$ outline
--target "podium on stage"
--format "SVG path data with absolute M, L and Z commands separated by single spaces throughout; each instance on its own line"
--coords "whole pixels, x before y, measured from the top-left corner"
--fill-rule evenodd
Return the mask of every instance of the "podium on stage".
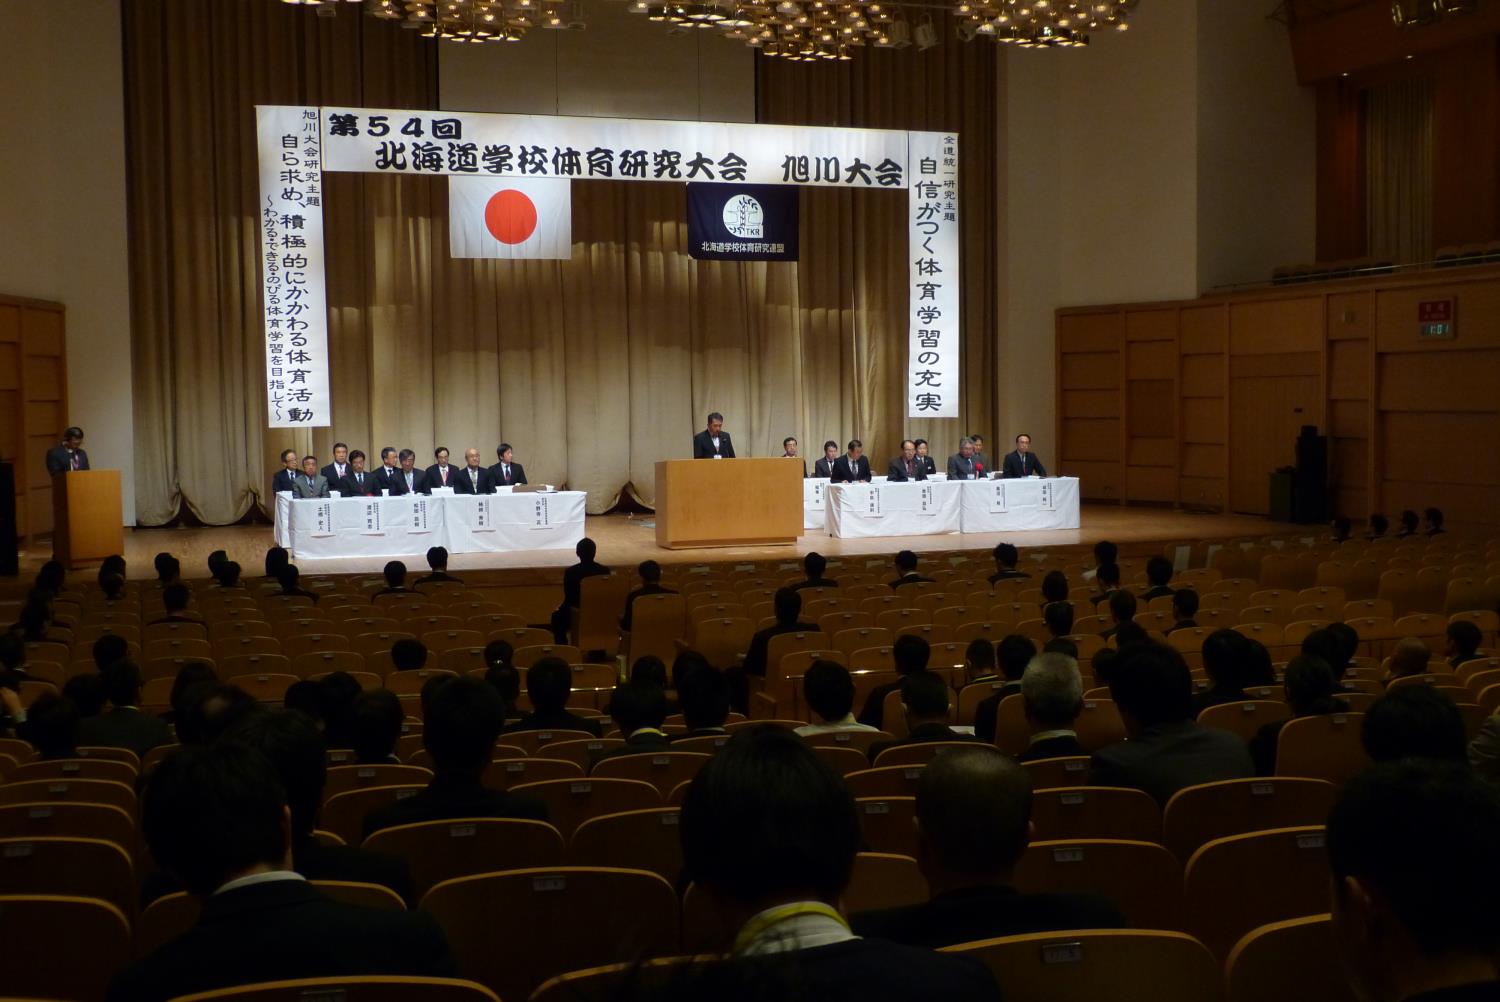
M 803 534 L 802 463 L 782 458 L 708 460 L 668 460 L 655 463 L 657 545 L 669 549 L 745 545 L 790 544 Z
M 123 552 L 122 503 L 120 471 L 116 470 L 80 470 L 56 474 L 52 477 L 54 518 L 53 541 L 53 557 L 69 568 L 101 562 L 105 557 Z

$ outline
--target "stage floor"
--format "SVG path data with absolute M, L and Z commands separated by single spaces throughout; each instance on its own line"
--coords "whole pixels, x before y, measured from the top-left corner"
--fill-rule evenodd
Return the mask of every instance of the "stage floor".
M 664 563 L 705 563 L 744 559 L 796 559 L 814 550 L 829 556 L 890 553 L 903 548 L 921 552 L 990 549 L 1002 540 L 1022 547 L 1079 545 L 1110 539 L 1125 548 L 1175 540 L 1211 539 L 1302 531 L 1316 535 L 1322 528 L 1273 522 L 1259 516 L 1206 514 L 1105 504 L 1083 505 L 1080 529 L 859 539 L 835 539 L 813 531 L 793 545 L 672 550 L 657 547 L 651 516 L 592 516 L 587 519 L 587 534 L 598 543 L 600 561 L 616 567 L 628 567 L 648 558 Z M 247 576 L 260 574 L 266 549 L 272 545 L 270 526 L 236 526 L 232 527 L 127 530 L 125 537 L 125 554 L 130 578 L 154 578 L 153 557 L 164 550 L 178 556 L 187 578 L 207 578 L 206 557 L 221 548 L 242 565 Z M 493 554 L 454 554 L 449 561 L 451 570 L 563 568 L 576 561 L 571 549 Z M 303 574 L 380 572 L 387 557 L 296 561 Z M 50 542 L 45 540 L 22 551 L 22 576 L 26 581 L 50 555 Z M 419 558 L 406 560 L 410 568 L 422 565 Z

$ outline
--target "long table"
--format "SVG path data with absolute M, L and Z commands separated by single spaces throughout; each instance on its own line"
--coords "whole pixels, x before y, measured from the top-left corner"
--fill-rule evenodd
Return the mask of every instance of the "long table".
M 1080 526 L 1078 478 L 1019 479 L 966 481 L 874 482 L 867 484 L 825 484 L 820 493 L 805 486 L 804 524 L 811 528 L 815 514 L 822 514 L 828 535 L 838 538 L 855 538 L 962 533 L 986 533 L 1048 529 L 1076 529 Z M 813 509 L 814 492 L 822 495 L 822 511 Z
M 543 549 L 572 549 L 584 535 L 586 493 L 579 491 L 500 493 L 489 495 L 414 495 L 295 500 L 286 492 L 276 495 L 274 534 L 277 544 L 287 548 L 294 558 L 322 558 L 424 555 L 429 547 L 442 545 L 451 553 L 496 552 Z

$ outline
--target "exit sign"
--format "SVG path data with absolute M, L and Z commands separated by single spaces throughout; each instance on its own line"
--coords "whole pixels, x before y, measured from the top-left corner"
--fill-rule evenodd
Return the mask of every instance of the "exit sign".
M 1456 335 L 1456 299 L 1448 299 L 1422 301 L 1418 303 L 1418 334 L 1421 339 L 1453 339 Z

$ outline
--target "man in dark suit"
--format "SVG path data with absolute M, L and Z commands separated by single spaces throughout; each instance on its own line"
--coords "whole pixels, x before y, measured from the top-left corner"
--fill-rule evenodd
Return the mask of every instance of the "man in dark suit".
M 1028 434 L 1019 434 L 1016 439 L 1016 449 L 1009 453 L 1003 458 L 1001 474 L 1002 478 L 1017 478 L 1035 475 L 1045 477 L 1046 471 L 1038 457 L 1030 451 L 1031 440 Z
M 205 746 L 189 746 L 163 760 L 150 776 L 142 798 L 142 828 L 153 857 L 202 901 L 202 912 L 194 928 L 117 974 L 108 994 L 109 1002 L 158 1002 L 216 989 L 286 979 L 372 975 L 452 977 L 457 973 L 442 931 L 432 917 L 422 913 L 361 908 L 329 900 L 293 870 L 288 802 L 272 764 L 259 752 L 232 740 Z
M 911 550 L 901 550 L 896 556 L 894 561 L 898 577 L 888 584 L 893 590 L 904 586 L 921 583 L 935 583 L 935 579 L 923 576 L 918 573 L 918 556 Z
M 892 482 L 923 481 L 927 479 L 926 465 L 918 460 L 914 440 L 902 440 L 902 454 L 890 462 L 888 470 L 887 479 Z
M 451 488 L 455 487 L 454 481 L 458 471 L 449 464 L 449 451 L 446 447 L 440 446 L 433 452 L 436 462 L 424 471 L 424 475 L 429 493 L 434 488 L 446 487 Z
M 1170 596 L 1175 594 L 1169 583 L 1173 575 L 1174 570 L 1172 562 L 1163 556 L 1157 555 L 1149 559 L 1146 566 L 1146 573 L 1148 581 L 1148 588 L 1141 596 L 1142 600 L 1148 602 L 1156 598 Z
M 293 479 L 293 497 L 300 499 L 309 499 L 326 498 L 330 496 L 330 484 L 326 477 L 318 472 L 317 457 L 311 455 L 303 456 L 301 474 Z
M 977 704 L 975 715 L 975 734 L 984 741 L 991 742 L 995 741 L 999 705 L 1006 697 L 1020 693 L 1026 668 L 1037 654 L 1037 647 L 1033 641 L 1018 634 L 1009 634 L 996 645 L 997 664 L 1006 682 Z
M 47 470 L 50 475 L 74 471 L 86 470 L 90 468 L 87 453 L 82 449 L 83 433 L 81 428 L 73 426 L 66 429 L 63 435 L 63 443 L 48 450 L 45 460 Z
M 1023 762 L 1047 758 L 1086 755 L 1078 740 L 1075 725 L 1076 719 L 1082 711 L 1082 680 L 1076 659 L 1060 653 L 1043 653 L 1034 658 L 1023 673 L 1020 690 L 1030 731 L 1028 748 L 1017 757 Z
M 839 587 L 838 580 L 826 578 L 827 559 L 814 550 L 804 557 L 803 566 L 806 580 L 791 586 L 794 590 Z
M 929 642 L 923 636 L 903 635 L 896 638 L 892 646 L 893 667 L 900 677 L 896 681 L 876 686 L 869 694 L 858 718 L 859 723 L 879 730 L 884 728 L 884 705 L 886 697 L 891 691 L 899 690 L 905 677 L 920 672 L 926 671 L 930 662 L 931 650 Z
M 1177 589 L 1173 594 L 1172 613 L 1174 621 L 1173 625 L 1163 632 L 1168 635 L 1175 629 L 1197 628 L 1195 617 L 1200 605 L 1200 599 L 1196 590 L 1189 588 Z
M 377 483 L 375 474 L 366 470 L 366 456 L 361 450 L 355 450 L 349 454 L 349 471 L 341 482 L 339 489 L 342 495 L 356 497 L 377 495 L 380 489 Z
M 202 617 L 188 611 L 192 596 L 192 592 L 187 585 L 179 581 L 174 581 L 162 589 L 161 598 L 165 615 L 149 621 L 147 626 L 168 623 L 182 623 L 203 624 Z
M 409 594 L 411 589 L 406 586 L 407 567 L 402 560 L 390 560 L 384 566 L 382 572 L 386 582 L 386 587 L 372 594 L 371 599 L 390 594 Z
M 726 724 L 730 710 L 730 691 L 726 674 L 704 663 L 689 668 L 678 677 L 675 685 L 684 722 L 688 729 L 688 737 L 727 735 Z M 674 676 L 677 667 L 674 663 Z
M 1180 652 L 1158 643 L 1140 643 L 1122 650 L 1111 670 L 1111 692 L 1126 728 L 1128 739 L 1093 753 L 1091 785 L 1139 788 L 1152 796 L 1158 804 L 1166 804 L 1177 791 L 1191 785 L 1253 776 L 1255 771 L 1246 743 L 1232 732 L 1199 726 L 1192 717 L 1192 685 L 1190 673 Z
M 491 471 L 481 465 L 481 455 L 478 449 L 472 447 L 465 450 L 465 467 L 457 472 L 452 484 L 456 494 L 478 495 L 495 493 L 495 482 Z
M 528 483 L 524 469 L 521 464 L 514 462 L 514 455 L 512 446 L 508 443 L 501 443 L 497 448 L 498 462 L 490 468 L 491 478 L 496 487 L 523 485 Z
M 932 895 L 927 903 L 854 914 L 850 926 L 858 935 L 932 949 L 999 937 L 1074 929 L 1124 928 L 1124 916 L 1116 906 L 1099 895 L 1068 893 L 1023 894 L 1014 888 L 1014 870 L 1030 841 L 1031 783 L 1025 769 L 993 747 L 979 746 L 945 751 L 927 765 L 917 783 L 915 808 L 918 834 L 918 862 Z
M 1120 589 L 1110 593 L 1107 604 L 1113 625 L 1100 632 L 1100 636 L 1107 640 L 1117 634 L 1123 624 L 1133 622 L 1137 611 L 1138 603 L 1134 594 L 1124 589 Z
M 802 477 L 806 479 L 808 475 L 806 463 L 805 459 L 798 454 L 799 444 L 796 438 L 788 436 L 783 442 L 784 450 L 783 458 L 801 461 Z
M 81 721 L 79 727 L 79 745 L 127 748 L 143 758 L 152 748 L 174 742 L 170 727 L 159 718 L 140 709 L 138 704 L 142 681 L 140 670 L 133 660 L 125 658 L 108 665 L 100 672 L 101 688 L 112 706 L 108 711 Z
M 835 441 L 830 440 L 824 443 L 824 457 L 815 462 L 813 474 L 814 478 L 831 478 L 836 464 L 839 458 L 839 447 Z
M 595 759 L 594 764 L 612 758 L 671 750 L 670 739 L 661 728 L 669 711 L 665 690 L 655 682 L 643 678 L 631 680 L 616 687 L 611 697 L 608 711 L 625 739 L 625 744 L 604 752 Z
M 434 546 L 427 549 L 426 558 L 430 572 L 415 581 L 412 586 L 418 590 L 423 584 L 462 583 L 460 579 L 447 573 L 449 553 L 446 547 L 440 546 Z
M 868 750 L 872 764 L 881 752 L 892 747 L 934 742 L 959 741 L 980 741 L 976 736 L 953 731 L 948 722 L 951 691 L 945 678 L 932 672 L 922 671 L 906 675 L 901 684 L 902 701 L 908 730 L 907 737 L 872 744 Z
M 399 454 L 400 467 L 397 476 L 402 482 L 404 489 L 403 493 L 410 494 L 427 494 L 431 492 L 425 473 L 421 470 L 415 468 L 416 453 L 410 449 L 402 449 Z
M 660 585 L 661 571 L 660 565 L 654 560 L 642 561 L 638 568 L 638 574 L 641 581 L 641 586 L 633 590 L 627 595 L 623 614 L 620 620 L 621 631 L 628 634 L 632 627 L 634 602 L 639 596 L 654 594 L 678 594 L 675 590 L 666 588 Z
M 575 547 L 578 563 L 566 569 L 563 576 L 563 602 L 551 617 L 551 626 L 556 644 L 567 645 L 571 627 L 572 611 L 579 608 L 581 600 L 581 584 L 584 578 L 611 574 L 610 568 L 596 561 L 597 546 L 592 539 L 585 537 Z
M 388 446 L 381 449 L 381 465 L 376 472 L 376 493 L 387 492 L 392 496 L 402 495 L 409 492 L 398 462 L 398 451 Z
M 924 439 L 919 438 L 914 440 L 917 459 L 923 464 L 926 475 L 930 477 L 934 476 L 938 471 L 935 459 L 929 453 L 929 443 Z
M 776 728 L 750 728 L 736 733 L 702 768 L 684 799 L 679 826 L 686 872 L 738 931 L 731 961 L 695 968 L 663 996 L 672 1000 L 745 998 L 745 986 L 754 985 L 756 998 L 859 999 L 868 1002 L 939 998 L 949 1002 L 992 1002 L 1000 996 L 991 973 L 972 959 L 854 936 L 837 907 L 849 882 L 861 841 L 859 813 L 844 781 L 795 734 Z
M 283 492 L 295 492 L 295 482 L 300 472 L 300 466 L 295 450 L 286 449 L 279 455 L 284 467 L 273 476 L 272 491 L 273 495 Z
M 333 461 L 319 470 L 333 490 L 342 490 L 341 484 L 351 470 L 349 449 L 344 442 L 336 442 L 333 448 Z
M 861 440 L 853 439 L 848 443 L 846 454 L 838 458 L 834 464 L 831 479 L 832 483 L 871 482 L 872 476 L 868 458 L 863 456 L 863 446 Z
M 799 592 L 792 588 L 781 588 L 773 595 L 773 604 L 776 623 L 755 633 L 752 638 L 743 664 L 744 674 L 764 677 L 768 671 L 767 654 L 770 641 L 773 637 L 787 633 L 818 632 L 818 625 L 800 621 L 802 598 Z
M 998 543 L 993 551 L 996 568 L 996 572 L 987 578 L 992 585 L 1004 580 L 1028 579 L 1031 575 L 1016 568 L 1019 556 L 1018 550 L 1013 544 L 1005 543 Z
M 517 723 L 511 725 L 508 731 L 557 730 L 572 730 L 586 732 L 596 737 L 600 736 L 601 728 L 596 720 L 571 713 L 565 708 L 572 688 L 572 669 L 563 659 L 556 657 L 545 657 L 538 660 L 527 672 L 527 687 L 534 709 Z
M 961 440 L 959 452 L 949 458 L 947 466 L 947 476 L 949 480 L 972 480 L 982 478 L 983 474 L 982 463 L 975 458 L 974 442 L 967 437 Z
M 1450 668 L 1455 669 L 1470 661 L 1478 659 L 1478 651 L 1483 639 L 1482 631 L 1473 620 L 1454 620 L 1449 623 L 1446 629 L 1446 640 L 1447 644 L 1445 655 Z
M 723 431 L 723 415 L 717 412 L 708 414 L 706 430 L 697 433 L 694 438 L 694 459 L 708 459 L 735 458 L 735 454 L 729 434 Z
M 466 676 L 444 680 L 425 698 L 423 745 L 433 758 L 434 776 L 424 791 L 369 812 L 364 821 L 364 836 L 385 828 L 426 821 L 478 817 L 517 818 L 547 821 L 547 807 L 539 801 L 485 788 L 480 779 L 493 757 L 494 748 L 505 723 L 505 706 L 500 694 L 483 680 Z

